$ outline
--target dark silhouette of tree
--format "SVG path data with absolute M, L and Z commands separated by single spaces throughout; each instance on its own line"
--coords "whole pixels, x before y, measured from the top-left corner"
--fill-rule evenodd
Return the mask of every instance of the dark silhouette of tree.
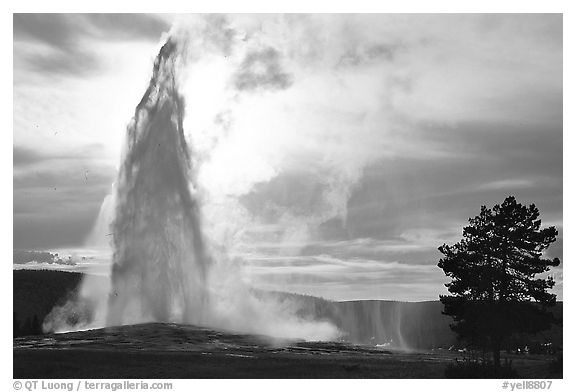
M 558 233 L 555 227 L 542 228 L 538 210 L 534 204 L 527 206 L 518 203 L 513 196 L 508 196 L 501 205 L 495 205 L 491 210 L 482 205 L 480 215 L 469 219 L 469 225 L 463 229 L 463 240 L 451 246 L 445 244 L 437 249 L 444 255 L 437 264 L 452 281 L 446 285 L 451 295 L 443 295 L 439 297 L 444 306 L 444 314 L 452 316 L 455 322 L 451 327 L 457 334 L 474 346 L 488 348 L 492 351 L 496 375 L 500 367 L 500 352 L 506 340 L 512 335 L 520 333 L 533 333 L 547 329 L 555 322 L 553 315 L 545 309 L 555 304 L 557 296 L 546 291 L 556 284 L 550 275 L 544 279 L 537 275 L 550 271 L 550 266 L 559 266 L 559 258 L 549 259 L 543 257 L 543 253 L 556 239 Z

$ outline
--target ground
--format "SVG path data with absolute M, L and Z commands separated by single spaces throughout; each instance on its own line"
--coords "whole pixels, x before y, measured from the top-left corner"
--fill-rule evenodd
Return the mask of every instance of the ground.
M 443 378 L 445 366 L 463 355 L 447 350 L 421 352 L 403 352 L 337 342 L 310 342 L 280 341 L 261 336 L 231 334 L 190 326 L 154 323 L 62 334 L 24 337 L 14 339 L 14 378 L 255 378 Z M 521 378 L 555 378 L 549 369 L 553 358 L 546 356 L 523 356 L 513 358 L 513 363 Z

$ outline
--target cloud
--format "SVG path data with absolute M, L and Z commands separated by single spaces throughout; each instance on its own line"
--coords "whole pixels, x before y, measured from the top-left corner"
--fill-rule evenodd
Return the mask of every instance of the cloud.
M 438 287 L 442 287 L 446 280 L 441 270 L 434 265 L 412 265 L 386 261 L 379 261 L 362 258 L 340 258 L 324 255 L 311 256 L 258 258 L 254 259 L 246 258 L 245 268 L 251 283 L 260 288 L 302 292 L 337 300 L 369 299 L 397 299 L 415 301 L 437 298 L 438 293 Z
M 294 215 L 301 216 L 305 216 L 316 213 L 323 207 L 324 199 L 324 192 L 328 190 L 327 184 L 324 184 L 321 177 L 310 171 L 289 171 L 280 173 L 268 182 L 257 183 L 252 190 L 247 194 L 241 197 L 241 203 L 247 208 L 250 213 L 262 217 L 264 221 L 273 222 L 277 220 L 287 211 Z
M 95 143 L 76 147 L 74 151 L 61 151 L 63 150 L 51 151 L 41 150 L 19 145 L 13 145 L 13 162 L 15 168 L 25 167 L 34 164 L 41 163 L 44 169 L 45 167 L 55 163 L 55 161 L 70 160 L 76 160 L 84 163 L 88 161 L 93 162 L 99 158 L 101 158 L 105 148 L 103 145 Z
M 543 213 L 557 216 L 560 210 L 562 140 L 561 107 L 561 22 L 558 15 L 521 16 L 445 15 L 319 15 L 285 16 L 229 17 L 226 26 L 233 26 L 236 38 L 230 57 L 205 68 L 233 74 L 233 97 L 214 105 L 213 119 L 226 112 L 226 127 L 214 123 L 208 134 L 214 142 L 205 144 L 196 133 L 192 145 L 209 145 L 208 160 L 200 169 L 200 181 L 207 191 L 207 208 L 215 199 L 221 215 L 210 215 L 209 221 L 223 219 L 222 225 L 230 224 L 232 214 L 243 221 L 246 244 L 276 238 L 278 252 L 286 252 L 286 243 L 351 240 L 367 237 L 380 240 L 404 238 L 415 260 L 435 258 L 435 247 L 416 249 L 416 240 L 408 235 L 430 229 L 429 235 L 440 242 L 447 232 L 451 239 L 482 204 L 498 203 L 512 190 L 525 200 L 533 199 L 543 206 Z M 292 83 L 286 89 L 268 74 L 269 64 L 279 67 L 271 75 L 289 74 Z M 255 88 L 275 95 L 250 94 Z M 222 211 L 225 199 L 229 206 L 228 214 Z M 268 231 L 250 230 L 267 225 Z M 189 114 L 198 108 L 190 105 Z M 517 187 L 520 178 L 525 186 Z
M 13 207 L 14 217 L 14 246 L 24 248 L 38 248 L 80 244 L 90 230 L 103 198 L 109 191 L 116 174 L 115 168 L 99 158 L 103 146 L 95 145 L 88 145 L 73 152 L 65 151 L 45 152 L 20 146 L 14 146 L 14 170 L 13 189 L 14 203 Z
M 28 69 L 35 72 L 40 72 L 43 74 L 48 74 L 64 76 L 72 76 L 70 75 L 83 76 L 93 74 L 100 70 L 100 65 L 95 55 L 78 50 L 71 53 L 65 52 L 53 52 L 49 54 L 27 54 L 22 56 L 23 61 L 27 64 Z
M 75 32 L 82 27 L 77 27 L 77 19 L 65 14 L 13 14 L 13 20 L 14 38 L 15 42 L 30 40 L 41 42 L 65 51 L 73 50 L 75 46 L 75 42 L 77 37 Z
M 81 45 L 81 40 L 85 33 L 86 26 L 77 19 L 65 14 L 14 14 L 13 26 L 14 30 L 14 40 L 15 60 L 22 64 L 17 67 L 24 66 L 33 71 L 48 74 L 82 75 L 98 69 L 97 57 Z
M 530 188 L 534 186 L 534 181 L 527 179 L 507 179 L 503 180 L 491 181 L 487 183 L 483 184 L 478 187 L 479 190 L 509 190 L 511 191 L 521 189 Z
M 30 14 L 13 14 L 14 38 L 16 42 L 31 40 L 44 43 L 64 51 L 72 51 L 77 49 L 79 44 L 83 39 L 88 38 L 130 40 L 150 40 L 157 41 L 162 33 L 167 31 L 171 25 L 165 20 L 149 14 L 116 14 L 112 13 L 102 14 Z
M 13 161 L 14 167 L 25 166 L 39 162 L 41 162 L 44 158 L 44 154 L 32 149 L 21 146 L 13 146 Z
M 376 45 L 362 46 L 358 46 L 349 50 L 341 56 L 337 64 L 337 67 L 356 67 L 362 65 L 368 65 L 376 63 L 381 60 L 389 62 L 394 61 L 398 53 L 403 47 L 399 44 L 374 44 Z
M 97 53 L 90 49 L 95 41 L 112 40 L 119 40 L 136 41 L 147 40 L 158 41 L 161 33 L 168 30 L 169 24 L 164 20 L 151 15 L 139 14 L 13 14 L 15 60 L 20 64 L 18 68 L 25 67 L 34 72 L 45 75 L 80 76 L 94 73 L 100 70 L 101 64 Z
M 241 91 L 276 90 L 281 90 L 289 88 L 293 82 L 292 76 L 282 69 L 280 52 L 273 48 L 269 47 L 260 50 L 247 53 L 237 72 L 233 77 L 233 82 L 236 88 Z
M 83 15 L 86 23 L 86 33 L 98 38 L 103 39 L 136 40 L 145 40 L 158 41 L 161 34 L 168 31 L 171 24 L 166 20 L 158 16 L 147 14 L 124 14 L 106 13 L 104 14 L 89 14 Z

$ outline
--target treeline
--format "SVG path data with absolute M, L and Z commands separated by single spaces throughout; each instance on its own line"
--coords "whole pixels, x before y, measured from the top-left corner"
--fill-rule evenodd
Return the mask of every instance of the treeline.
M 35 315 L 32 317 L 28 317 L 21 323 L 17 313 L 15 311 L 13 314 L 13 337 L 17 337 L 31 335 L 39 335 L 43 333 L 42 329 L 42 325 L 37 315 Z
M 31 251 L 27 250 L 13 249 L 13 264 L 24 264 L 32 262 L 53 264 L 57 264 L 74 265 L 76 264 L 71 255 L 66 258 L 60 257 L 58 253 L 53 253 L 42 251 Z
M 13 273 L 13 320 L 14 336 L 19 336 L 42 333 L 41 327 L 45 317 L 52 310 L 54 306 L 62 304 L 77 288 L 82 278 L 82 274 L 73 272 L 52 271 L 44 270 L 15 270 Z
M 346 334 L 345 340 L 362 344 L 375 344 L 390 343 L 391 347 L 403 347 L 415 349 L 462 348 L 466 346 L 449 327 L 451 320 L 449 316 L 442 314 L 442 304 L 438 301 L 412 303 L 392 301 L 358 301 L 336 302 L 316 297 L 294 294 L 254 290 L 255 294 L 262 296 L 276 296 L 279 302 L 290 301 L 298 308 L 298 315 L 305 319 L 325 320 L 333 323 Z M 41 333 L 41 323 L 55 305 L 62 304 L 78 286 L 82 278 L 80 273 L 53 271 L 21 271 L 14 271 L 14 330 L 20 334 Z M 525 334 L 510 340 L 504 349 L 512 352 L 527 347 L 530 353 L 554 351 L 562 347 L 562 323 L 546 331 L 535 334 Z M 561 301 L 550 309 L 558 319 L 562 319 L 563 307 Z

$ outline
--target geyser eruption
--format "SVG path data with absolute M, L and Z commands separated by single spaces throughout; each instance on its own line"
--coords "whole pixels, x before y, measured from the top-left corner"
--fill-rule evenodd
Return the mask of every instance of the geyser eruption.
M 210 247 L 210 253 L 202 230 L 195 162 L 183 132 L 184 100 L 178 89 L 177 69 L 182 54 L 181 42 L 169 37 L 156 58 L 150 83 L 127 130 L 127 139 L 119 174 L 115 187 L 115 216 L 111 226 L 113 252 L 110 291 L 107 307 L 106 326 L 150 321 L 186 323 L 245 333 L 256 333 L 281 338 L 302 338 L 310 340 L 325 340 L 337 337 L 339 332 L 332 324 L 298 316 L 299 305 L 289 300 L 282 300 L 262 293 L 258 294 L 241 281 L 239 266 L 229 259 L 225 251 L 217 253 L 218 262 L 212 262 L 212 251 L 223 248 L 218 244 Z
M 102 249 L 109 249 L 112 238 L 112 235 L 110 227 L 113 220 L 115 204 L 115 192 L 113 189 L 112 192 L 105 197 L 101 205 L 97 218 L 89 235 L 85 240 L 85 244 L 91 248 Z
M 253 289 L 243 281 L 241 266 L 228 252 L 227 247 L 202 227 L 199 191 L 202 187 L 197 182 L 198 162 L 183 133 L 184 99 L 179 90 L 180 80 L 177 74 L 184 64 L 193 68 L 183 47 L 193 46 L 186 35 L 177 39 L 173 36 L 163 45 L 154 63 L 152 77 L 129 125 L 119 173 L 111 195 L 105 199 L 93 233 L 89 240 L 93 246 L 107 245 L 109 238 L 113 253 L 110 277 L 103 277 L 87 274 L 79 288 L 64 305 L 55 307 L 44 321 L 44 330 L 57 332 L 154 321 L 183 323 L 242 333 L 254 333 L 279 338 L 295 338 L 309 340 L 331 340 L 340 336 L 340 331 L 329 321 L 319 321 L 312 315 L 301 315 L 302 305 L 295 299 L 283 298 Z M 105 222 L 109 220 L 110 210 L 115 213 L 110 228 Z
M 116 188 L 115 217 L 112 226 L 114 255 L 111 276 L 111 290 L 108 308 L 107 325 L 116 325 L 144 320 L 197 323 L 202 322 L 207 292 L 206 286 L 208 259 L 205 251 L 200 224 L 199 208 L 194 189 L 194 171 L 191 165 L 190 152 L 183 133 L 184 101 L 178 91 L 176 79 L 177 43 L 170 38 L 161 49 L 156 59 L 150 84 L 136 109 L 134 117 L 127 129 L 127 140 Z

